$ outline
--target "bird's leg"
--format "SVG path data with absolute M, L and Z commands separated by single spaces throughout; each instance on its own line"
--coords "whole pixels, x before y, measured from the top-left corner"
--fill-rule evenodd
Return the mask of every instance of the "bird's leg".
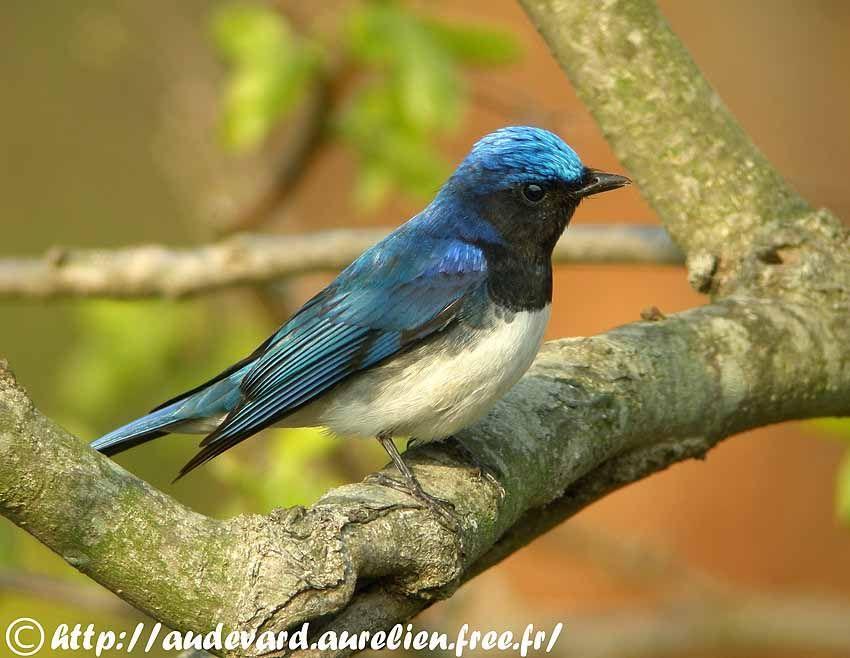
M 448 529 L 456 531 L 460 528 L 455 512 L 454 505 L 450 502 L 431 495 L 425 492 L 413 473 L 407 465 L 388 434 L 379 434 L 376 438 L 388 454 L 404 480 L 402 483 L 379 472 L 368 479 L 377 483 L 411 495 L 425 505 L 448 523 Z

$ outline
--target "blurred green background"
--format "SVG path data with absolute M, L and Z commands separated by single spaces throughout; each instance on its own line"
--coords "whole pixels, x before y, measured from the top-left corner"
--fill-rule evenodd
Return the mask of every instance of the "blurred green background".
M 336 227 L 398 224 L 422 206 L 475 138 L 501 125 L 531 122 L 559 131 L 594 167 L 620 168 L 583 106 L 514 1 L 450 2 L 278 2 L 81 0 L 73 3 L 13 0 L 0 7 L 0 76 L 6 83 L 0 108 L 0 256 L 41 254 L 53 245 L 112 246 L 149 242 L 190 245 L 243 229 L 296 232 Z M 681 580 L 679 570 L 665 567 L 657 579 L 640 579 L 605 551 L 637 542 L 644 557 L 676 555 L 676 562 L 738 587 L 785 595 L 800 592 L 850 599 L 850 532 L 840 519 L 850 519 L 850 461 L 842 460 L 848 438 L 847 423 L 826 421 L 769 428 L 735 439 L 712 453 L 707 463 L 682 465 L 605 500 L 429 611 L 418 624 L 454 631 L 463 622 L 497 629 L 608 615 L 626 608 L 670 613 L 669 581 Z M 0 302 L 0 351 L 41 409 L 84 439 L 93 438 L 218 371 L 252 349 L 331 275 L 306 277 L 258 290 L 234 290 L 185 301 L 102 301 Z M 848 80 L 850 4 L 841 0 L 664 1 L 660 5 L 713 84 L 778 168 L 809 199 L 850 218 L 846 172 L 850 166 L 850 87 Z M 332 485 L 359 479 L 385 460 L 372 443 L 344 443 L 312 430 L 266 432 L 173 486 L 169 482 L 194 449 L 194 439 L 174 436 L 118 457 L 125 467 L 201 512 L 221 517 L 313 501 Z M 5 520 L 0 525 L 0 627 L 24 614 L 51 627 L 60 622 L 94 622 L 103 628 L 128 629 L 140 618 Z M 637 318 L 641 309 L 654 304 L 667 313 L 701 303 L 677 268 L 559 267 L 550 337 L 594 333 Z M 635 189 L 583 205 L 575 221 L 656 223 Z

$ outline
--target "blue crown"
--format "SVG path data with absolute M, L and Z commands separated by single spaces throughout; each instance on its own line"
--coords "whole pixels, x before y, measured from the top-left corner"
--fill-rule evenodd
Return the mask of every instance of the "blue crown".
M 470 174 L 476 170 L 495 173 L 503 184 L 535 180 L 561 180 L 570 182 L 580 180 L 583 174 L 584 167 L 578 155 L 559 137 L 553 133 L 544 129 L 526 126 L 513 126 L 500 129 L 481 138 L 473 147 L 458 169 Z

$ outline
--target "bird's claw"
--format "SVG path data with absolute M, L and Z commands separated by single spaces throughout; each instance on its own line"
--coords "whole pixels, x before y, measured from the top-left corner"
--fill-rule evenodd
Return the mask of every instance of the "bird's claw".
M 365 481 L 396 490 L 413 497 L 425 507 L 437 516 L 441 524 L 449 530 L 456 533 L 460 530 L 460 523 L 458 519 L 455 505 L 450 501 L 429 494 L 417 482 L 409 483 L 397 480 L 382 472 L 368 475 Z

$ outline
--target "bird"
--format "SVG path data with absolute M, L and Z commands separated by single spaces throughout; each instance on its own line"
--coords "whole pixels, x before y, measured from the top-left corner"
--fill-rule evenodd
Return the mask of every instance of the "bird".
M 427 207 L 362 254 L 251 353 L 210 380 L 161 404 L 149 413 L 92 441 L 91 446 L 108 457 L 170 433 L 204 434 L 197 453 L 181 469 L 176 480 L 267 427 L 324 427 L 339 436 L 378 439 L 403 479 L 398 487 L 429 505 L 439 500 L 425 492 L 394 444 L 392 437 L 408 437 L 420 443 L 445 439 L 482 418 L 530 367 L 543 341 L 552 299 L 552 251 L 583 198 L 631 184 L 627 177 L 586 167 L 575 151 L 553 132 L 534 126 L 508 126 L 489 133 L 476 142 Z

